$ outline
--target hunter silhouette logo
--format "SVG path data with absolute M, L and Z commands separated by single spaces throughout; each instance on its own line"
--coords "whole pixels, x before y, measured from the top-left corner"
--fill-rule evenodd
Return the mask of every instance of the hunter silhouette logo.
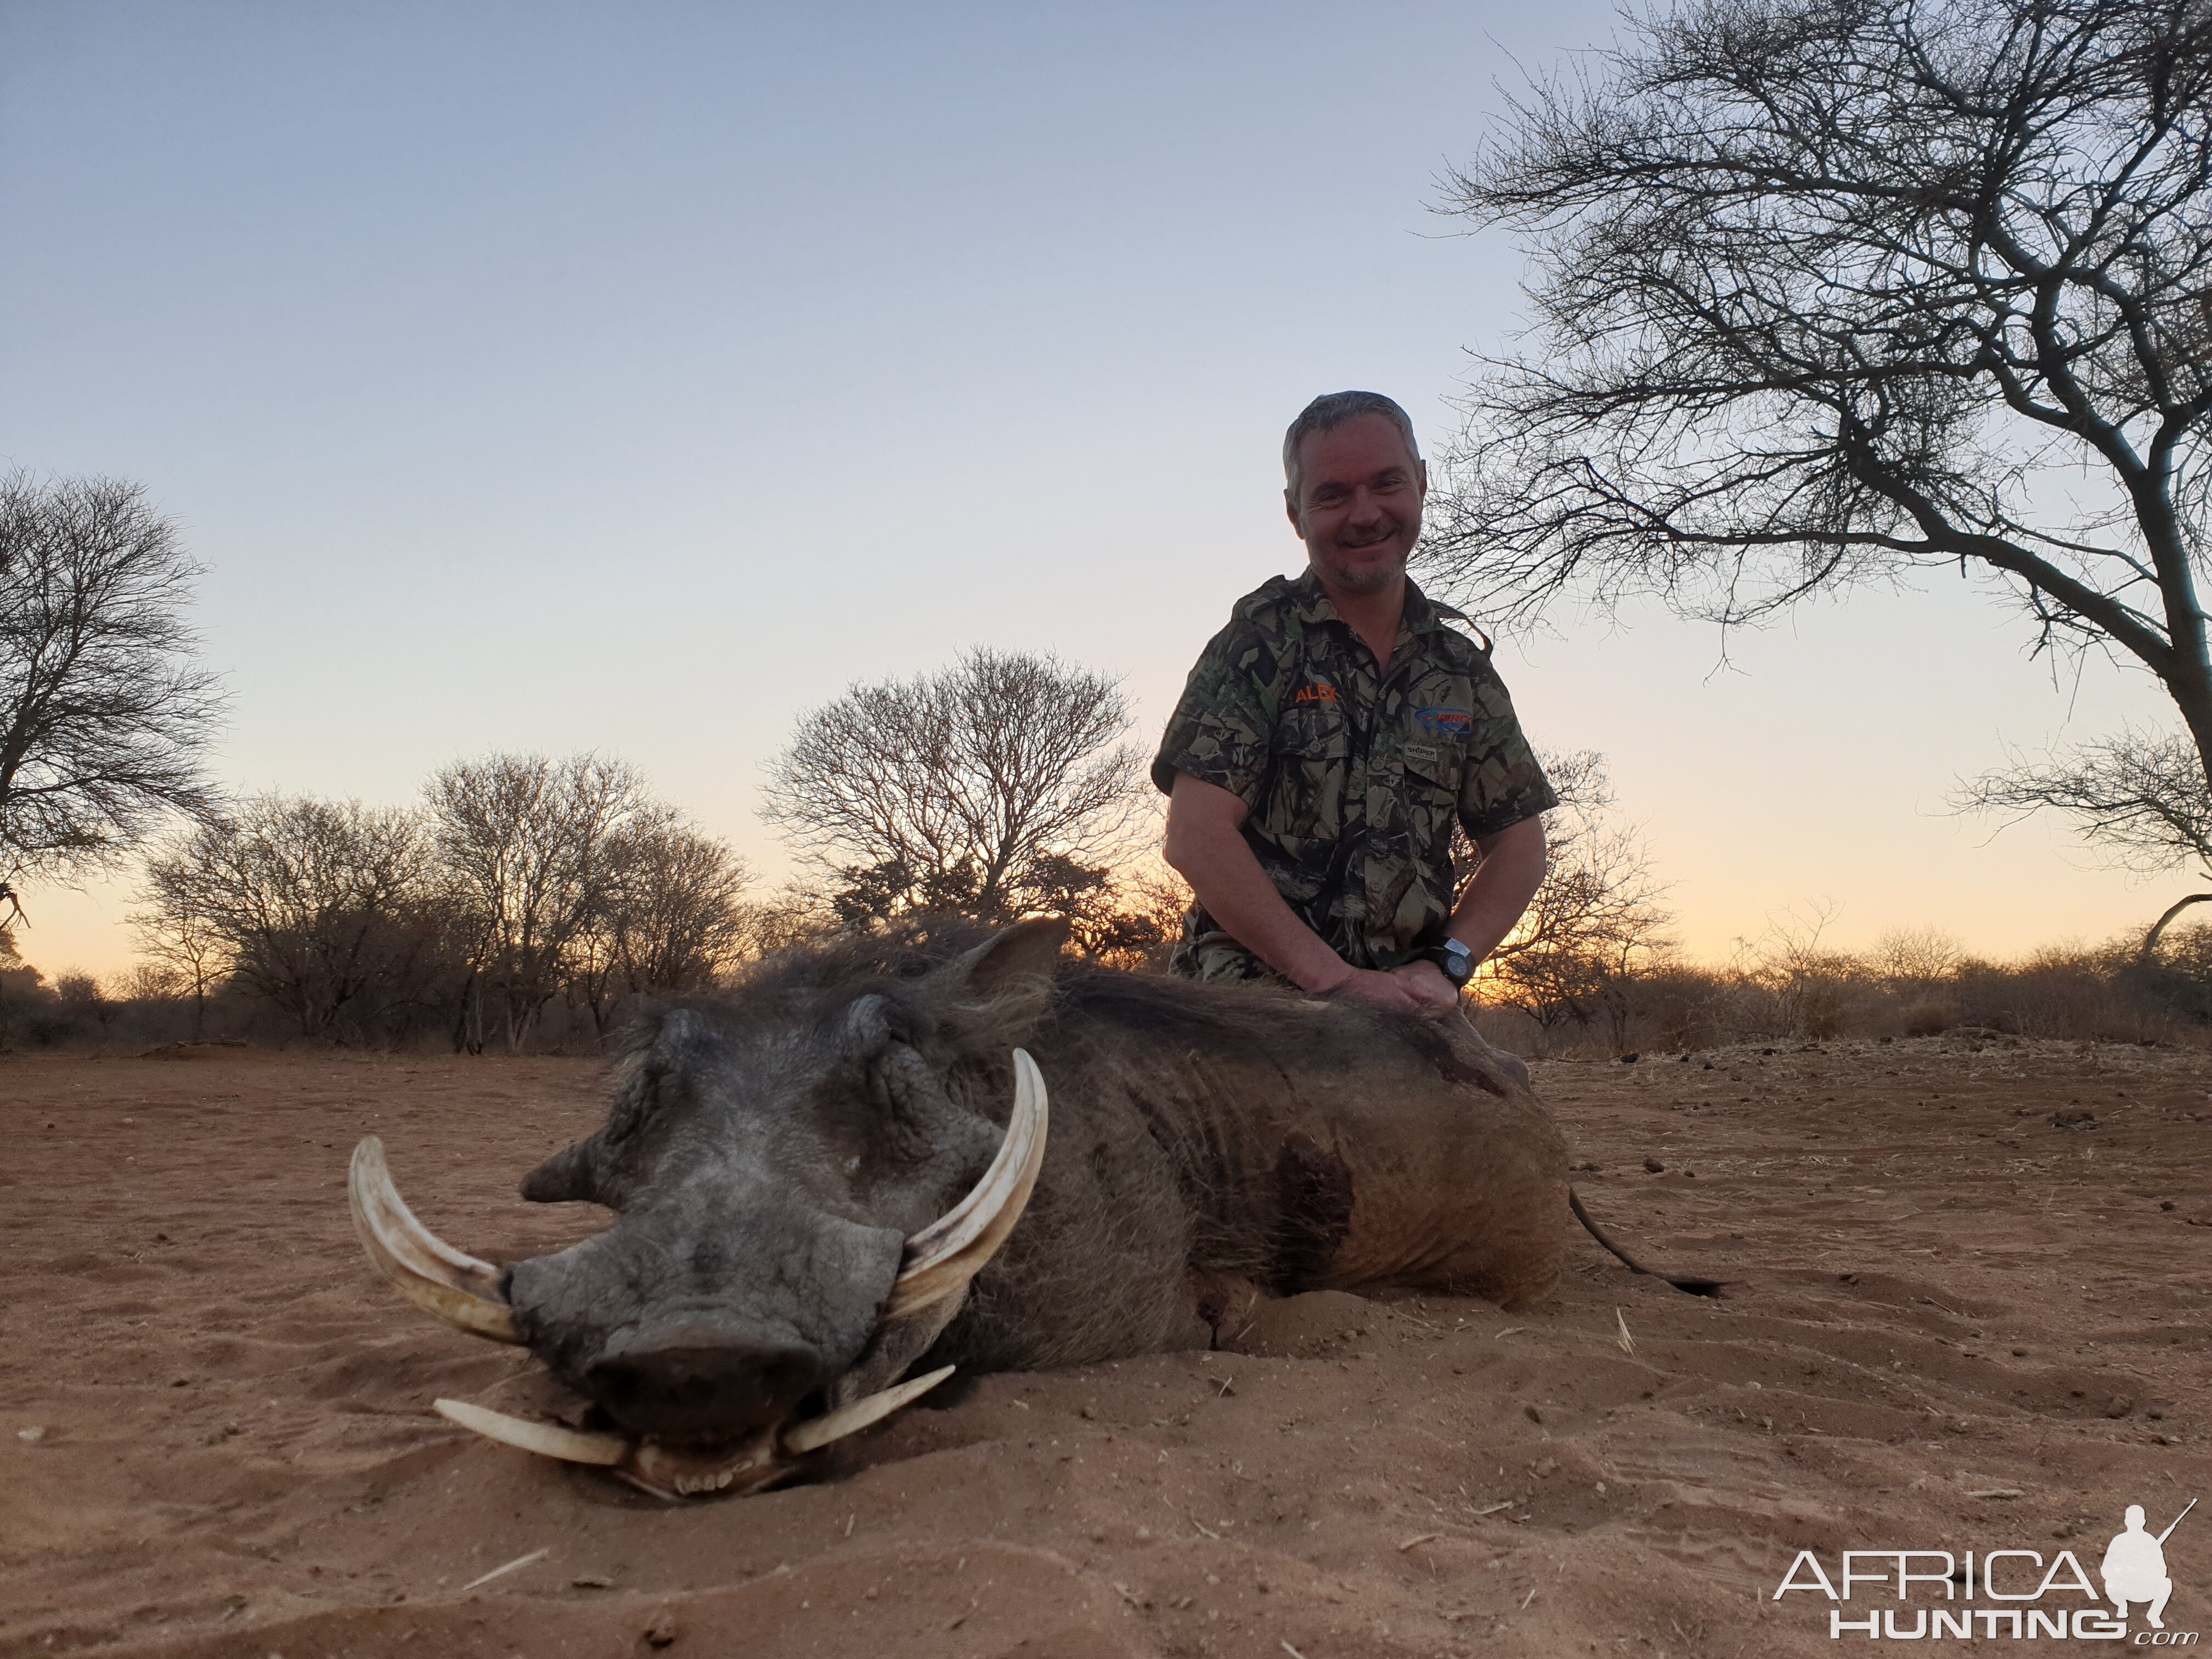
M 2112 1539 L 2099 1570 L 2108 1599 L 2114 1604 L 2118 1619 L 2126 1620 L 2130 1602 L 2147 1602 L 2146 1621 L 2154 1631 L 2165 1628 L 2162 1615 L 2173 1587 L 2164 1562 L 2163 1544 L 2197 1502 L 2193 1498 L 2179 1516 L 2155 1537 L 2145 1530 L 2146 1512 L 2142 1505 L 2130 1505 L 2124 1513 L 2124 1530 Z

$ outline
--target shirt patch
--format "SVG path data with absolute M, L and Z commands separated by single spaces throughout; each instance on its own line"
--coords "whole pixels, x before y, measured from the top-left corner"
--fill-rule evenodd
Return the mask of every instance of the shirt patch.
M 1424 729 L 1439 735 L 1464 737 L 1471 732 L 1474 716 L 1469 709 L 1443 707 L 1426 707 L 1415 710 L 1415 720 Z
M 1316 683 L 1301 688 L 1295 693 L 1293 701 L 1297 703 L 1320 702 L 1334 703 L 1339 701 L 1337 690 L 1334 686 Z

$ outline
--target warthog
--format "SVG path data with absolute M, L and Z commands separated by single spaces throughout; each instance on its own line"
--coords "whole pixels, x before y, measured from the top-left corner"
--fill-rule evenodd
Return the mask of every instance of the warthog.
M 1431 1287 L 1519 1304 L 1548 1291 L 1560 1263 L 1570 1201 L 1563 1139 L 1526 1087 L 1525 1071 L 1458 1022 L 1062 963 L 1065 924 L 1046 920 L 986 933 L 951 925 L 799 952 L 767 965 L 726 999 L 670 1008 L 642 1024 L 617 1066 L 606 1125 L 527 1175 L 525 1199 L 596 1201 L 616 1212 L 607 1230 L 567 1249 L 500 1269 L 441 1244 L 406 1212 L 373 1138 L 356 1151 L 351 1188 L 356 1223 L 372 1256 L 411 1298 L 465 1329 L 527 1347 L 594 1406 L 584 1432 L 441 1401 L 440 1410 L 482 1433 L 557 1457 L 602 1465 L 662 1496 L 762 1489 L 803 1468 L 809 1453 L 900 1407 L 952 1369 L 1037 1369 L 1208 1343 L 1255 1297 L 1322 1288 Z

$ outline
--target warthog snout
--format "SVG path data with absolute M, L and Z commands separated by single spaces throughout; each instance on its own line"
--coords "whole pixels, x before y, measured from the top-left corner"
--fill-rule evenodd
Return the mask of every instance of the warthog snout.
M 744 1434 L 784 1421 L 804 1398 L 827 1382 L 822 1352 L 802 1340 L 695 1323 L 629 1334 L 611 1341 L 586 1370 L 590 1392 L 617 1422 L 635 1431 L 672 1437 Z

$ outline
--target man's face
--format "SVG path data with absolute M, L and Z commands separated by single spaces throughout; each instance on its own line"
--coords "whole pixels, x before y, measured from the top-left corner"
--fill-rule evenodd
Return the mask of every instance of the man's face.
M 1362 595 L 1383 592 L 1399 578 L 1419 532 L 1427 483 L 1426 470 L 1394 422 L 1379 414 L 1357 416 L 1328 432 L 1308 435 L 1299 447 L 1299 482 L 1295 494 L 1285 489 L 1286 508 L 1294 528 L 1307 545 L 1310 563 L 1329 586 Z

